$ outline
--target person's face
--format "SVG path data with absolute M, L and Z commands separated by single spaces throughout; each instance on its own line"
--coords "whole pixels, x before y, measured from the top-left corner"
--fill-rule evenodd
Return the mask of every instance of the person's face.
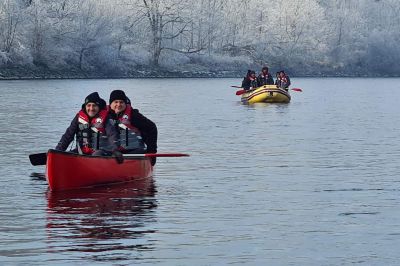
M 257 76 L 253 73 L 249 76 L 253 79 L 257 78 L 255 77 Z
M 263 71 L 262 69 L 262 72 L 264 75 L 268 74 L 268 70 L 264 69 Z
M 115 100 L 111 103 L 110 107 L 114 112 L 118 114 L 119 113 L 123 112 L 126 108 L 126 103 L 122 100 Z
M 99 112 L 99 106 L 97 104 L 89 102 L 90 103 L 86 104 L 85 108 L 86 112 L 88 115 L 88 116 L 92 118 L 93 117 Z

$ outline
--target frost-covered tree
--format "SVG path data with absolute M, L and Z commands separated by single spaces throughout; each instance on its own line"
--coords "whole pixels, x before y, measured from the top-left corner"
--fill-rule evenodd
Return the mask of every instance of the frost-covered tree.
M 362 67 L 372 70 L 372 73 L 382 73 L 385 75 L 399 75 L 400 71 L 400 67 L 398 63 L 400 60 L 400 34 L 399 30 L 400 20 L 400 2 L 393 0 L 380 0 L 368 5 L 364 4 L 362 8 L 364 15 L 368 19 L 366 22 L 365 37 L 363 41 L 364 46 L 367 47 L 362 61 L 365 65 Z
M 74 21 L 74 30 L 70 36 L 72 40 L 71 45 L 73 45 L 79 57 L 79 68 L 82 69 L 84 63 L 85 57 L 93 53 L 98 49 L 111 43 L 112 41 L 109 37 L 112 31 L 112 17 L 110 11 L 109 6 L 104 5 L 97 0 L 83 0 L 80 5 L 80 9 L 76 14 Z
M 316 0 L 279 0 L 273 2 L 272 8 L 268 9 L 266 13 L 268 17 L 267 24 L 264 26 L 265 30 L 265 40 L 268 46 L 263 50 L 273 58 L 274 63 L 283 67 L 294 64 L 298 64 L 305 61 L 314 61 L 318 59 L 322 53 L 326 52 L 326 43 L 327 37 L 326 35 L 329 30 L 325 16 L 324 9 L 320 6 Z
M 100 73 L 107 73 L 120 71 L 126 73 L 138 67 L 151 68 L 166 67 L 173 69 L 198 66 L 205 70 L 244 69 L 251 66 L 258 67 L 265 64 L 271 67 L 288 69 L 302 74 L 313 73 L 317 71 L 328 73 L 387 73 L 398 76 L 400 69 L 397 63 L 400 59 L 399 45 L 400 1 L 394 0 L 187 0 L 0 0 L 0 65 L 35 67 L 46 67 L 53 70 L 78 69 Z
M 329 38 L 330 56 L 333 68 L 346 68 L 351 65 L 359 65 L 361 59 L 364 55 L 366 48 L 366 36 L 368 23 L 368 19 L 363 14 L 363 6 L 362 1 L 348 0 L 336 0 L 334 1 L 327 1 L 324 6 L 329 20 L 330 27 Z
M 184 53 L 190 53 L 200 50 L 191 48 L 190 34 L 189 31 L 192 21 L 190 14 L 190 1 L 176 0 L 131 0 L 126 2 L 131 6 L 134 13 L 132 16 L 136 23 L 143 25 L 144 20 L 146 23 L 145 31 L 149 34 L 146 35 L 150 37 L 146 40 L 150 48 L 151 56 L 151 65 L 158 67 L 161 53 L 163 50 L 167 50 Z M 174 40 L 180 40 L 177 42 Z
M 0 50 L 7 53 L 10 53 L 12 48 L 17 44 L 20 33 L 20 26 L 23 19 L 21 7 L 19 1 L 9 0 L 2 0 L 0 3 Z
M 27 22 L 25 26 L 26 31 L 25 38 L 26 43 L 29 44 L 34 65 L 46 65 L 47 67 L 46 56 L 50 50 L 48 37 L 51 37 L 51 33 L 49 31 L 50 24 L 49 23 L 49 19 L 46 8 L 46 5 L 42 3 L 42 1 L 38 0 L 34 2 L 27 2 L 28 6 L 26 13 L 28 15 L 26 20 Z

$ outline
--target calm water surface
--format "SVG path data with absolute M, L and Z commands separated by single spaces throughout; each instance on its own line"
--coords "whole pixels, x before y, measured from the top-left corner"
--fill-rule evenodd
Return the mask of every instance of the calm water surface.
M 241 105 L 232 85 L 239 85 L 240 79 L 53 80 L 47 81 L 0 81 L 0 114 L 3 122 L 0 131 L 0 261 L 2 265 L 91 265 L 95 264 L 114 265 L 148 264 L 153 265 L 218 265 L 235 264 L 258 265 L 398 265 L 400 258 L 398 247 L 400 243 L 400 125 L 398 104 L 400 100 L 400 79 L 309 79 L 293 78 L 294 87 L 302 87 L 303 93 L 293 92 L 291 104 L 260 104 L 253 106 Z M 153 179 L 146 182 L 51 194 L 44 179 L 44 166 L 30 166 L 28 155 L 53 148 L 80 107 L 85 96 L 96 90 L 107 100 L 112 89 L 124 89 L 138 110 L 158 124 L 159 133 L 159 152 L 186 152 L 192 155 L 187 158 L 158 158 Z

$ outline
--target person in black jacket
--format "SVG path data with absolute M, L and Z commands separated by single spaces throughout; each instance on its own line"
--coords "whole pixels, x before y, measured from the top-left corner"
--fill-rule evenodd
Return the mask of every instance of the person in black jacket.
M 122 153 L 118 150 L 120 149 L 119 140 L 119 134 L 111 122 L 106 106 L 106 102 L 101 98 L 97 92 L 93 92 L 86 97 L 81 109 L 73 119 L 70 125 L 66 130 L 55 148 L 57 150 L 65 151 L 76 136 L 76 148 L 71 152 L 76 152 L 81 154 L 94 155 L 108 155 L 112 154 L 116 158 L 118 163 L 123 163 L 123 158 Z
M 255 71 L 251 70 L 248 70 L 246 77 L 245 76 L 242 82 L 242 88 L 247 91 L 248 90 L 255 89 L 257 86 L 257 79 Z
M 278 88 L 280 84 L 279 76 L 280 78 L 280 71 L 279 71 L 277 72 L 276 73 L 276 77 L 275 84 Z
M 269 68 L 267 67 L 263 67 L 262 70 L 257 79 L 258 84 L 259 88 L 260 86 L 269 85 L 274 85 L 274 81 L 272 76 L 269 72 Z
M 138 111 L 138 109 L 133 109 L 130 101 L 123 90 L 115 90 L 111 92 L 109 102 L 109 112 L 114 122 L 114 126 L 120 131 L 120 143 L 123 148 L 122 153 L 157 153 L 157 139 L 158 133 L 157 128 L 154 122 L 147 118 Z M 156 164 L 156 157 L 152 157 L 152 165 Z

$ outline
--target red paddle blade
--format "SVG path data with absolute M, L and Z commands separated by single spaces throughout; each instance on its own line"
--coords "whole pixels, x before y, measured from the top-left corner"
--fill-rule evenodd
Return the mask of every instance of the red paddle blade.
M 236 91 L 236 95 L 241 95 L 246 92 L 243 88 L 242 90 L 240 90 Z
M 295 91 L 302 92 L 302 89 L 298 88 L 292 88 L 291 90 Z

